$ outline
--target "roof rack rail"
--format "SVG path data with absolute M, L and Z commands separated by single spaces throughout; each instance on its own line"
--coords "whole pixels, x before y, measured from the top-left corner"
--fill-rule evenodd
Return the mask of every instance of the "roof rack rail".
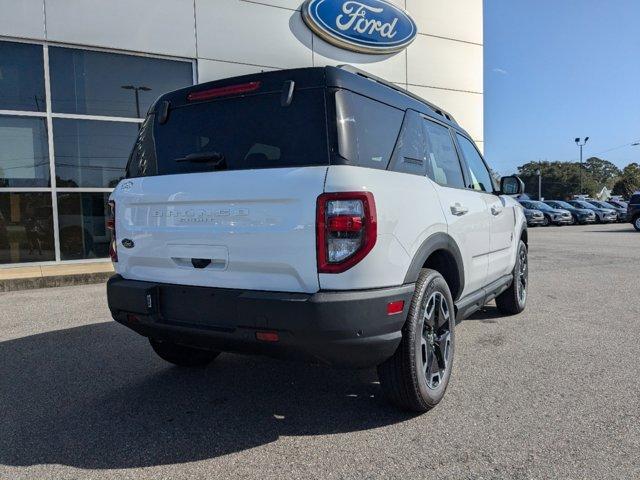
M 392 89 L 410 97 L 415 100 L 427 105 L 430 108 L 439 115 L 458 125 L 458 124 L 452 115 L 435 105 L 421 97 L 397 85 L 365 71 L 348 64 L 341 64 L 336 67 L 338 68 L 363 77 Z

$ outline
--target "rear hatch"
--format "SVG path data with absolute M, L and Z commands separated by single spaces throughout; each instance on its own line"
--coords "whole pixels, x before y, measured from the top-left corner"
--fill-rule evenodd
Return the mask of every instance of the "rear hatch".
M 322 193 L 329 159 L 324 88 L 307 82 L 289 83 L 274 75 L 255 81 L 235 80 L 236 84 L 208 84 L 172 93 L 160 99 L 142 126 L 128 166 L 128 178 L 120 183 L 112 195 L 116 213 L 117 271 L 126 278 L 176 284 L 313 293 L 319 289 L 316 260 L 315 219 L 317 197 Z

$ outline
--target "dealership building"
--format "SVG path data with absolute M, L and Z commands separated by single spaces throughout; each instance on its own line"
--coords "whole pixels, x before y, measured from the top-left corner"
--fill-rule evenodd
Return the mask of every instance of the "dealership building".
M 169 90 L 226 77 L 287 68 L 350 64 L 400 86 L 449 111 L 483 149 L 483 13 L 481 0 L 181 0 L 0 0 L 0 205 L 0 269 L 8 267 L 107 261 L 110 233 L 106 226 L 106 202 L 110 191 L 123 178 L 128 157 L 143 116 L 156 97 Z M 377 41 L 386 39 L 399 40 L 391 48 Z

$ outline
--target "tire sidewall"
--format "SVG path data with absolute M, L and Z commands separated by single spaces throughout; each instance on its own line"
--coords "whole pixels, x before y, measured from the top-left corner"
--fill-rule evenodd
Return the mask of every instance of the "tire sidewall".
M 528 250 L 526 244 L 521 240 L 520 240 L 516 257 L 513 276 L 514 276 L 513 282 L 520 282 L 519 273 L 521 266 L 520 253 L 524 248 L 525 256 L 527 260 L 527 276 L 525 294 L 523 302 L 520 300 L 520 296 L 518 294 L 518 287 L 514 288 L 516 298 L 515 299 L 518 305 L 520 312 L 524 310 L 526 306 L 526 302 L 528 298 L 528 288 L 529 284 L 528 273 Z
M 431 270 L 426 270 L 427 276 L 419 291 L 412 301 L 411 315 L 406 324 L 411 326 L 410 339 L 411 348 L 410 352 L 415 366 L 413 374 L 421 396 L 429 406 L 433 406 L 441 400 L 446 390 L 451 375 L 455 353 L 455 309 L 452 296 L 445 280 L 439 273 Z M 434 389 L 429 388 L 422 372 L 422 356 L 421 337 L 423 325 L 422 317 L 426 304 L 432 293 L 439 291 L 447 301 L 450 314 L 450 328 L 451 336 L 449 365 L 440 384 Z
M 637 231 L 640 231 L 640 215 L 634 219 L 633 225 L 634 227 Z

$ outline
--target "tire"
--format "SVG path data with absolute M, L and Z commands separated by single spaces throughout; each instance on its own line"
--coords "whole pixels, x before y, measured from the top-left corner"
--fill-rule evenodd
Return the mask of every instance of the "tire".
M 639 215 L 634 218 L 633 225 L 634 226 L 635 230 L 640 232 L 640 215 Z
M 544 219 L 542 225 L 543 226 L 549 226 L 551 222 L 549 218 L 549 217 L 546 216 L 548 215 L 544 215 Z
M 426 412 L 437 405 L 444 396 L 450 378 L 454 355 L 455 337 L 455 309 L 450 289 L 441 274 L 432 269 L 422 269 L 417 282 L 407 318 L 402 330 L 402 340 L 393 356 L 379 366 L 377 370 L 383 393 L 390 402 L 402 409 L 420 413 Z
M 160 341 L 150 338 L 149 341 L 153 349 L 158 356 L 168 362 L 183 367 L 197 367 L 204 366 L 212 362 L 220 353 L 219 351 L 204 350 L 180 345 L 170 342 Z
M 516 259 L 516 263 L 513 270 L 513 280 L 511 286 L 495 299 L 498 310 L 505 315 L 513 315 L 521 313 L 526 307 L 528 280 L 528 252 L 526 244 L 520 239 Z

